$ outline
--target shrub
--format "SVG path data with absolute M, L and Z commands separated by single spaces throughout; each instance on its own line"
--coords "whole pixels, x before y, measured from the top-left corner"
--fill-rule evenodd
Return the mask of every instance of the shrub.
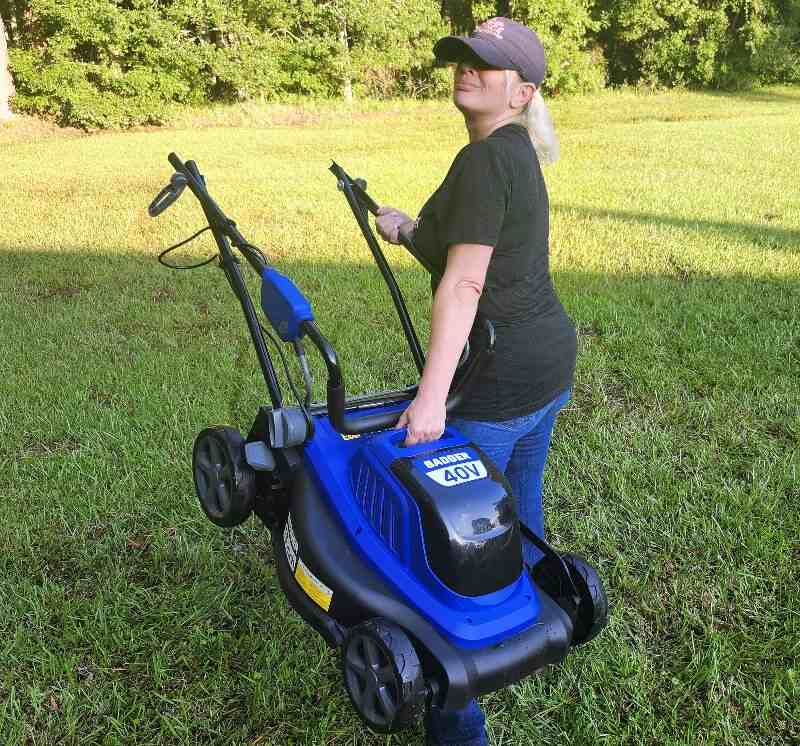
M 800 0 L 16 0 L 0 4 L 0 12 L 10 33 L 10 62 L 17 89 L 15 108 L 50 115 L 66 125 L 93 128 L 162 122 L 174 105 L 305 96 L 328 98 L 351 94 L 368 97 L 443 96 L 450 92 L 450 73 L 435 66 L 431 49 L 437 38 L 448 33 L 466 33 L 488 17 L 504 14 L 533 26 L 543 40 L 549 61 L 545 89 L 558 94 L 600 89 L 606 82 L 727 87 L 779 82 L 800 82 Z
M 646 82 L 659 85 L 683 85 L 725 87 L 740 87 L 759 83 L 796 81 L 800 72 L 798 45 L 800 41 L 800 4 L 795 0 L 719 0 L 712 2 L 697 0 L 598 0 L 594 10 L 602 28 L 597 35 L 606 50 L 611 82 L 617 83 Z

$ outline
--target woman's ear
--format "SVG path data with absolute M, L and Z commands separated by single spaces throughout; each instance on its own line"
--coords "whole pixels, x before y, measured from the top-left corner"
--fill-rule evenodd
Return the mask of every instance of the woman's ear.
M 525 108 L 532 100 L 538 88 L 534 84 L 527 82 L 521 82 L 514 90 L 511 97 L 511 104 L 512 108 Z

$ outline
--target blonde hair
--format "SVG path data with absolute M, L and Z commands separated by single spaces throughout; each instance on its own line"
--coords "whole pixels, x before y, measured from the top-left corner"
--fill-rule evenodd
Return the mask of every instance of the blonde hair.
M 517 122 L 526 128 L 538 157 L 541 165 L 548 165 L 557 161 L 560 153 L 559 142 L 551 116 L 538 87 L 537 86 L 533 97 L 516 119 Z M 519 82 L 524 82 L 516 71 L 506 70 L 507 91 L 510 95 L 512 83 Z M 512 72 L 518 79 L 515 81 Z

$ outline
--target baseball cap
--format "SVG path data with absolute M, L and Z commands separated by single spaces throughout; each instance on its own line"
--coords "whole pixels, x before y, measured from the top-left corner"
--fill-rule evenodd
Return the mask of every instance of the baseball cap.
M 537 34 L 525 25 L 504 17 L 494 17 L 477 26 L 469 37 L 450 36 L 440 39 L 434 46 L 433 52 L 438 59 L 448 62 L 458 62 L 464 59 L 466 53 L 471 52 L 490 66 L 505 69 L 516 70 L 524 80 L 539 86 L 543 81 L 546 70 L 546 64 L 543 46 Z

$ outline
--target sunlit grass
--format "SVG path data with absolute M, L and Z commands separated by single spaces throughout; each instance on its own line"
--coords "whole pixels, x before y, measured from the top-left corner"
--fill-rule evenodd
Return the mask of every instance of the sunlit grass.
M 11 743 L 272 743 L 334 744 L 420 743 L 420 732 L 382 740 L 362 730 L 340 683 L 336 658 L 289 608 L 276 583 L 266 531 L 254 522 L 227 534 L 201 518 L 189 475 L 191 440 L 203 426 L 222 421 L 246 430 L 265 394 L 238 305 L 218 269 L 170 273 L 155 262 L 156 253 L 202 226 L 201 212 L 188 194 L 158 221 L 147 218 L 145 206 L 169 177 L 168 151 L 198 161 L 212 194 L 252 241 L 311 298 L 320 327 L 337 345 L 353 393 L 408 384 L 415 374 L 385 289 L 327 166 L 336 158 L 351 174 L 367 178 L 374 198 L 413 213 L 438 184 L 465 137 L 460 117 L 446 105 L 426 103 L 361 107 L 239 108 L 185 114 L 175 128 L 84 136 L 20 119 L 0 130 L 0 740 Z M 582 334 L 574 401 L 559 420 L 546 479 L 548 526 L 555 544 L 584 553 L 600 566 L 612 600 L 612 622 L 602 636 L 553 671 L 483 699 L 494 744 L 783 744 L 798 739 L 800 387 L 800 199 L 798 195 L 800 90 L 779 89 L 743 95 L 609 93 L 552 104 L 562 141 L 562 160 L 546 172 L 551 202 L 551 264 L 559 293 Z M 422 334 L 429 305 L 428 282 L 410 258 L 387 248 Z M 198 260 L 212 249 L 206 236 L 174 259 Z

